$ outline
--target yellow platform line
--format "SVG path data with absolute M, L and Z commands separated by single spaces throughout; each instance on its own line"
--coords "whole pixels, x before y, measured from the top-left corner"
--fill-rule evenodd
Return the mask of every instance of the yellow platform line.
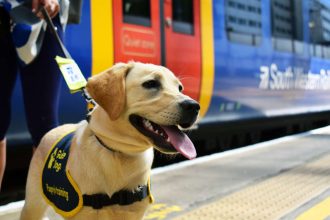
M 329 197 L 305 212 L 296 218 L 296 220 L 323 220 L 330 216 L 330 197 Z
M 173 219 L 176 220 L 194 220 L 198 219 L 213 220 L 225 220 L 229 219 L 236 220 L 262 220 L 279 219 L 293 211 L 305 203 L 319 195 L 326 190 L 330 188 L 330 154 L 316 161 L 298 167 L 279 175 L 253 185 L 222 198 L 216 201 L 200 207 Z M 317 212 L 312 212 L 306 219 L 311 220 L 319 220 Z M 321 210 L 326 204 L 329 210 L 328 199 L 324 204 L 320 205 Z M 263 167 L 255 167 L 261 169 Z
M 153 204 L 149 209 L 143 220 L 162 220 L 167 219 L 168 216 L 176 212 L 178 212 L 182 211 L 182 208 L 180 206 L 164 204 L 165 203 L 155 203 L 157 204 Z

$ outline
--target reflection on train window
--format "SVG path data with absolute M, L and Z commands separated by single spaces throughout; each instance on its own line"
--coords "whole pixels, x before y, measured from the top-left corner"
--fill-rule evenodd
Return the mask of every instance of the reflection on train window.
M 310 55 L 317 57 L 330 59 L 330 8 L 329 3 L 327 6 L 324 2 L 315 0 L 310 5 L 310 11 L 309 9 L 310 17 L 309 25 L 310 31 Z
M 261 17 L 261 0 L 252 0 L 248 1 L 244 0 L 225 0 L 225 8 L 226 20 L 225 18 L 226 26 L 227 36 L 230 41 L 244 44 L 259 45 L 261 42 L 261 30 L 262 26 Z
M 194 33 L 193 18 L 193 1 L 191 0 L 173 0 L 172 3 L 172 11 L 173 31 L 176 32 L 180 33 L 193 35 Z
M 140 25 L 147 26 L 151 26 L 150 4 L 150 0 L 123 0 L 123 19 L 125 23 L 135 24 Z
M 281 51 L 302 54 L 304 45 L 303 44 L 303 26 L 302 5 L 302 1 L 292 0 L 294 1 L 282 0 L 271 0 L 271 15 L 272 37 L 273 45 L 274 49 Z

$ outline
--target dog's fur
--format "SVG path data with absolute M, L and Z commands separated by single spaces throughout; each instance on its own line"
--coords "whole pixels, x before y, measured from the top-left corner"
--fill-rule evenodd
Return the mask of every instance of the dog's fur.
M 182 85 L 172 72 L 164 67 L 148 64 L 131 62 L 127 64 L 119 63 L 106 71 L 90 78 L 87 84 L 87 90 L 91 96 L 98 104 L 91 113 L 90 123 L 83 121 L 77 124 L 67 124 L 54 129 L 47 133 L 38 147 L 31 161 L 26 190 L 26 201 L 21 216 L 21 220 L 40 220 L 48 206 L 42 196 L 40 181 L 44 162 L 51 147 L 58 138 L 72 129 L 76 129 L 71 148 L 67 168 L 83 194 L 107 193 L 110 197 L 114 192 L 124 189 L 134 190 L 140 185 L 146 185 L 148 180 L 153 159 L 153 150 L 154 144 L 151 140 L 136 129 L 129 121 L 129 116 L 134 113 L 160 125 L 179 125 L 183 114 L 179 104 L 186 100 L 193 100 L 180 92 Z M 139 202 L 125 206 L 114 205 L 105 207 L 99 210 L 95 210 L 90 207 L 83 207 L 72 219 L 124 219 L 141 220 L 149 204 L 149 197 Z M 115 151 L 109 151 L 96 139 L 95 134 L 99 137 L 105 145 L 110 146 Z M 160 87 L 143 83 L 155 80 L 160 83 Z M 187 124 L 192 125 L 196 117 Z

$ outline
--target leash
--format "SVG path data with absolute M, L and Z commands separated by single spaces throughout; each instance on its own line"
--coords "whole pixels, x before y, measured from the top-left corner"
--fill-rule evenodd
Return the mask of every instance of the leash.
M 64 59 L 69 59 L 69 62 L 74 62 L 73 64 L 75 64 L 71 70 L 73 70 L 75 66 L 76 67 L 78 68 L 75 70 L 80 72 L 76 72 L 83 77 L 80 70 L 78 66 L 79 65 L 76 65 L 70 54 L 61 40 L 58 34 L 57 33 L 56 28 L 53 23 L 48 13 L 45 9 L 44 7 L 40 7 L 40 9 L 39 9 L 42 13 L 47 24 L 50 29 L 51 32 L 54 36 L 62 51 L 65 56 L 66 57 L 61 59 L 57 58 L 55 59 L 58 63 L 62 73 L 65 78 L 67 72 L 62 70 L 65 69 L 60 67 L 63 63 L 67 64 L 67 62 L 66 61 L 60 62 Z M 88 123 L 90 120 L 90 115 L 89 113 L 93 110 L 96 105 L 95 101 L 88 93 L 85 86 L 85 81 L 87 81 L 83 78 L 83 84 L 72 92 L 81 91 L 84 98 L 87 103 L 91 105 L 90 107 L 89 105 L 88 111 L 86 115 L 86 119 Z M 111 151 L 113 151 L 111 147 L 106 146 L 95 134 L 95 136 L 102 146 L 106 148 Z M 71 92 L 70 83 L 66 81 Z
M 56 28 L 53 23 L 48 13 L 42 5 L 39 9 L 42 13 L 47 24 L 51 32 L 54 36 L 62 51 L 64 55 L 64 58 L 60 59 L 60 57 L 56 57 L 56 60 L 64 77 L 67 84 L 69 88 L 71 93 L 78 92 L 76 91 L 81 91 L 83 96 L 87 103 L 88 103 L 94 106 L 88 110 L 90 112 L 96 105 L 95 101 L 88 93 L 85 86 L 86 86 L 87 81 L 85 79 L 78 66 L 72 58 L 72 57 L 64 45 L 59 36 L 57 33 Z M 72 82 L 72 80 L 81 80 L 77 82 Z M 61 65 L 66 65 L 65 68 L 61 68 Z M 73 86 L 72 83 L 77 83 Z M 71 79 L 71 81 L 69 80 L 67 79 Z

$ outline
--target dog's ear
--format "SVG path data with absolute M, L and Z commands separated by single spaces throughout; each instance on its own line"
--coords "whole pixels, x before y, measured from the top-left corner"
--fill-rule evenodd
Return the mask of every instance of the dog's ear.
M 86 87 L 88 92 L 91 96 L 108 114 L 111 120 L 115 120 L 119 118 L 120 115 L 124 109 L 126 101 L 125 90 L 125 82 L 126 76 L 132 66 L 132 63 L 126 64 L 122 63 L 118 63 L 111 68 L 107 70 L 88 79 Z

